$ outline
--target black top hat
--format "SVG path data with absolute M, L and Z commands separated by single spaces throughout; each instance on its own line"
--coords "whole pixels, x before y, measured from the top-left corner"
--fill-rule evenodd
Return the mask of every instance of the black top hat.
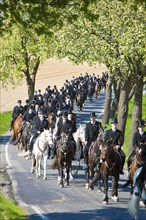
M 118 122 L 117 118 L 113 118 L 111 124 L 117 124 Z
M 18 100 L 17 103 L 21 103 L 21 100 Z
M 29 103 L 29 99 L 26 99 L 26 103 Z
M 43 115 L 43 111 L 41 109 L 40 111 L 39 109 L 38 114 Z
M 95 112 L 91 112 L 90 115 L 90 117 L 96 117 L 96 116 Z
M 144 121 L 145 120 L 140 120 L 142 121 L 138 121 L 137 124 L 138 127 L 142 127 L 145 126 Z
M 64 112 L 63 112 L 62 116 L 65 117 L 69 116 L 68 115 L 66 111 Z

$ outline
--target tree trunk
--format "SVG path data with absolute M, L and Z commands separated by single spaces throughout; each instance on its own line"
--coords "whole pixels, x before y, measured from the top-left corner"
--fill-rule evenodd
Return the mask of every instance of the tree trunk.
M 28 96 L 30 101 L 33 99 L 35 87 L 35 83 L 37 71 L 40 63 L 40 59 L 38 58 L 34 67 L 33 70 L 32 74 L 31 75 L 28 68 L 26 72 L 25 71 L 26 80 L 28 88 Z
M 126 119 L 127 121 L 128 110 L 129 94 L 131 90 L 131 87 L 132 83 L 130 78 L 128 79 L 126 80 L 128 81 L 124 81 L 123 85 L 122 85 L 120 93 L 120 97 L 118 107 L 118 122 L 119 122 L 118 126 L 119 130 L 121 130 L 125 135 Z
M 106 86 L 106 97 L 104 107 L 104 114 L 102 119 L 102 123 L 104 124 L 108 124 L 109 123 L 110 113 L 111 98 L 112 94 L 112 78 L 111 75 L 108 79 Z
M 137 128 L 137 121 L 140 120 L 141 120 L 142 116 L 142 105 L 143 89 L 143 78 L 144 80 L 143 75 L 137 82 L 136 86 L 135 87 L 134 99 L 134 103 L 132 115 L 132 121 L 130 137 L 130 146 L 129 150 L 131 151 L 131 150 L 133 146 L 133 139 L 135 132 L 136 134 Z
M 116 112 L 117 112 L 118 102 L 119 104 L 120 90 L 120 80 L 116 81 L 115 79 L 113 82 L 114 96 L 115 94 L 113 101 L 112 100 L 111 113 L 111 118 L 113 118 L 114 117 Z

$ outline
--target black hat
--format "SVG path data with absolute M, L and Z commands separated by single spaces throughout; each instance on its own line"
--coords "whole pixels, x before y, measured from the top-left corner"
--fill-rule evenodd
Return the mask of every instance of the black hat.
M 68 115 L 66 111 L 64 112 L 63 112 L 62 116 L 65 117 L 69 116 Z
M 18 100 L 17 103 L 21 103 L 21 100 Z
M 145 120 L 140 120 L 142 121 L 138 121 L 137 124 L 138 127 L 142 127 L 145 126 L 144 121 Z
M 90 115 L 90 117 L 96 117 L 96 116 L 95 112 L 91 112 Z
M 117 124 L 118 123 L 117 118 L 113 118 L 111 124 Z
M 26 103 L 29 103 L 29 99 L 26 99 Z
M 44 113 L 42 112 L 44 111 L 40 110 L 39 109 L 38 114 L 42 114 L 41 115 Z
M 72 109 L 68 109 L 68 114 L 72 114 Z

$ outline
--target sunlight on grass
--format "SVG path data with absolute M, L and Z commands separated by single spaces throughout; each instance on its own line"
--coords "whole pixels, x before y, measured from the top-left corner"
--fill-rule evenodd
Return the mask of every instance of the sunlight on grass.
M 24 210 L 20 207 L 16 205 L 10 201 L 5 198 L 1 193 L 0 195 L 0 220 L 27 220 L 26 214 Z

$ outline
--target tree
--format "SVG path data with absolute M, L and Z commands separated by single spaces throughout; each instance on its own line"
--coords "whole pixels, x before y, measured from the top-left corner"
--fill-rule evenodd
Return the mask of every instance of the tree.
M 23 78 L 25 77 L 26 79 L 27 84 L 28 88 L 28 95 L 31 100 L 34 93 L 36 76 L 39 66 L 40 62 L 44 61 L 48 56 L 51 56 L 51 49 L 49 48 L 48 39 L 46 44 L 46 36 L 43 35 L 39 36 L 33 30 L 29 30 L 27 31 L 19 26 L 19 29 L 15 24 L 11 29 L 11 33 L 9 32 L 5 33 L 2 38 L 1 41 L 0 48 L 2 55 L 0 58 L 0 79 L 2 83 L 2 84 L 5 88 L 9 82 L 14 86 L 12 87 L 18 86 L 16 85 L 21 84 Z M 50 44 L 51 46 L 51 41 Z
M 146 60 L 145 52 L 146 46 L 145 44 L 146 40 L 145 30 L 146 26 L 146 12 L 143 6 L 140 7 L 136 10 L 132 9 L 133 1 L 129 1 L 126 5 L 118 1 L 101 0 L 99 1 L 91 1 L 85 11 L 80 11 L 76 6 L 69 16 L 69 23 L 66 19 L 67 24 L 56 37 L 60 43 L 55 47 L 57 48 L 56 53 L 57 57 L 68 57 L 69 59 L 77 64 L 86 61 L 90 64 L 94 65 L 98 62 L 103 63 L 107 66 L 109 72 L 115 79 L 121 81 L 121 87 L 119 101 L 118 113 L 119 127 L 124 133 L 128 111 L 129 94 L 134 84 L 138 82 L 139 76 L 144 75 L 143 69 L 145 68 Z M 74 15 L 76 18 L 74 21 L 73 17 Z

